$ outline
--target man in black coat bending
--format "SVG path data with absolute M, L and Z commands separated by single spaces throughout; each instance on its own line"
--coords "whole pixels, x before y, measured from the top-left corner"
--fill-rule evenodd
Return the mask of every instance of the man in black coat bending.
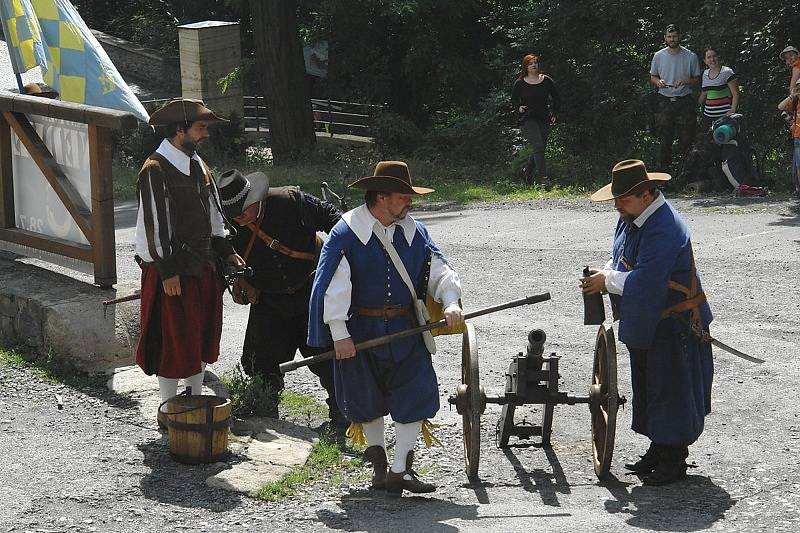
M 226 217 L 238 224 L 239 230 L 233 240 L 234 247 L 254 271 L 253 277 L 240 280 L 234 290 L 234 299 L 238 303 L 251 305 L 241 362 L 246 373 L 251 376 L 260 376 L 269 388 L 275 407 L 284 384 L 278 365 L 293 359 L 298 348 L 304 357 L 314 356 L 326 350 L 307 346 L 308 304 L 318 258 L 318 231 L 327 232 L 339 221 L 340 213 L 336 207 L 292 186 L 270 188 L 267 176 L 260 172 L 244 176 L 237 170 L 229 170 L 218 179 L 222 208 Z M 335 398 L 332 361 L 309 366 L 328 393 L 329 415 L 336 429 L 341 433 L 348 424 L 338 410 Z

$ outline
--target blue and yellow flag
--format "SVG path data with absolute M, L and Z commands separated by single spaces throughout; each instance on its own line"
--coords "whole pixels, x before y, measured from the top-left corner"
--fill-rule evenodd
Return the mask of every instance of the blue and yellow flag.
M 61 100 L 130 112 L 146 123 L 149 119 L 149 115 L 123 79 L 101 46 L 70 2 L 66 0 L 0 0 L 4 27 L 9 37 L 7 41 L 12 55 L 17 54 L 23 61 L 18 64 L 26 70 L 38 64 L 42 66 L 44 82 L 60 93 Z M 34 52 L 33 57 L 44 56 L 44 63 L 36 63 L 29 66 L 27 49 L 32 47 L 35 52 L 38 41 L 41 53 L 37 56 Z M 13 24 L 17 31 L 15 43 L 13 34 L 9 35 Z M 22 26 L 30 28 L 30 32 L 22 33 L 18 30 Z M 27 40 L 34 41 L 32 45 L 27 44 Z M 30 15 L 32 6 L 34 16 Z
M 43 42 L 39 23 L 35 15 L 30 0 L 1 0 L 0 5 L 0 15 L 14 73 L 21 74 L 39 65 L 46 71 L 48 62 L 47 49 Z

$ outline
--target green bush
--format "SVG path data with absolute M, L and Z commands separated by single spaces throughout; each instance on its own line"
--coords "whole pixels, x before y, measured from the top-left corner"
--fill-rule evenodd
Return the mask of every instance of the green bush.
M 514 137 L 510 125 L 512 120 L 508 113 L 508 96 L 503 92 L 497 92 L 481 101 L 478 111 L 474 113 L 454 111 L 444 115 L 425 135 L 422 144 L 414 153 L 415 157 L 423 159 L 433 159 L 444 158 L 457 161 L 490 163 L 507 160 L 511 154 Z
M 423 135 L 421 130 L 411 121 L 394 112 L 388 111 L 382 111 L 373 118 L 371 126 L 372 135 L 376 146 L 381 153 L 386 154 L 398 153 L 409 154 L 419 147 Z
M 237 365 L 231 373 L 222 377 L 222 381 L 229 390 L 232 414 L 237 417 L 244 418 L 255 416 L 269 416 L 275 407 L 269 387 L 260 376 L 247 376 L 243 371 L 241 365 Z

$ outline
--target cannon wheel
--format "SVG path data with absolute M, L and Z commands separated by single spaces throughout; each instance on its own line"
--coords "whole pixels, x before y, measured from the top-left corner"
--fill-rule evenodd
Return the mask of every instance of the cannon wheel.
M 480 418 L 485 404 L 480 385 L 478 352 L 475 329 L 472 324 L 467 323 L 462 338 L 462 381 L 467 387 L 468 404 L 462 415 L 463 429 L 464 458 L 467 477 L 471 480 L 478 478 L 478 469 L 480 457 L 480 439 L 481 433 Z
M 595 346 L 592 382 L 590 389 L 590 404 L 594 469 L 598 478 L 602 479 L 608 474 L 611 464 L 615 439 L 617 410 L 619 405 L 619 400 L 617 382 L 617 358 L 614 334 L 611 328 L 607 329 L 602 324 L 598 332 Z

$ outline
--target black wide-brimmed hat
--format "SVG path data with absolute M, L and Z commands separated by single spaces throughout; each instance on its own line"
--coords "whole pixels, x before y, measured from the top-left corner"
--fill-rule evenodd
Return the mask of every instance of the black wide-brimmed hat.
M 150 117 L 149 124 L 152 126 L 166 126 L 171 124 L 198 121 L 200 120 L 210 122 L 227 122 L 227 119 L 217 116 L 214 112 L 207 108 L 202 100 L 177 98 L 170 101 L 153 113 Z
M 417 187 L 412 184 L 410 172 L 406 163 L 401 161 L 381 161 L 376 166 L 372 176 L 364 177 L 357 180 L 350 184 L 349 187 L 372 191 L 391 193 L 416 194 L 428 194 L 435 191 L 434 189 L 423 187 Z
M 665 173 L 655 173 L 647 172 L 645 165 L 641 160 L 625 160 L 616 164 L 612 170 L 612 182 L 603 187 L 590 196 L 591 201 L 605 201 L 638 193 L 646 189 L 661 186 L 672 177 Z
M 245 176 L 239 170 L 234 169 L 224 172 L 217 181 L 224 216 L 230 220 L 240 216 L 247 207 L 265 198 L 269 189 L 268 177 L 262 172 L 255 172 Z

